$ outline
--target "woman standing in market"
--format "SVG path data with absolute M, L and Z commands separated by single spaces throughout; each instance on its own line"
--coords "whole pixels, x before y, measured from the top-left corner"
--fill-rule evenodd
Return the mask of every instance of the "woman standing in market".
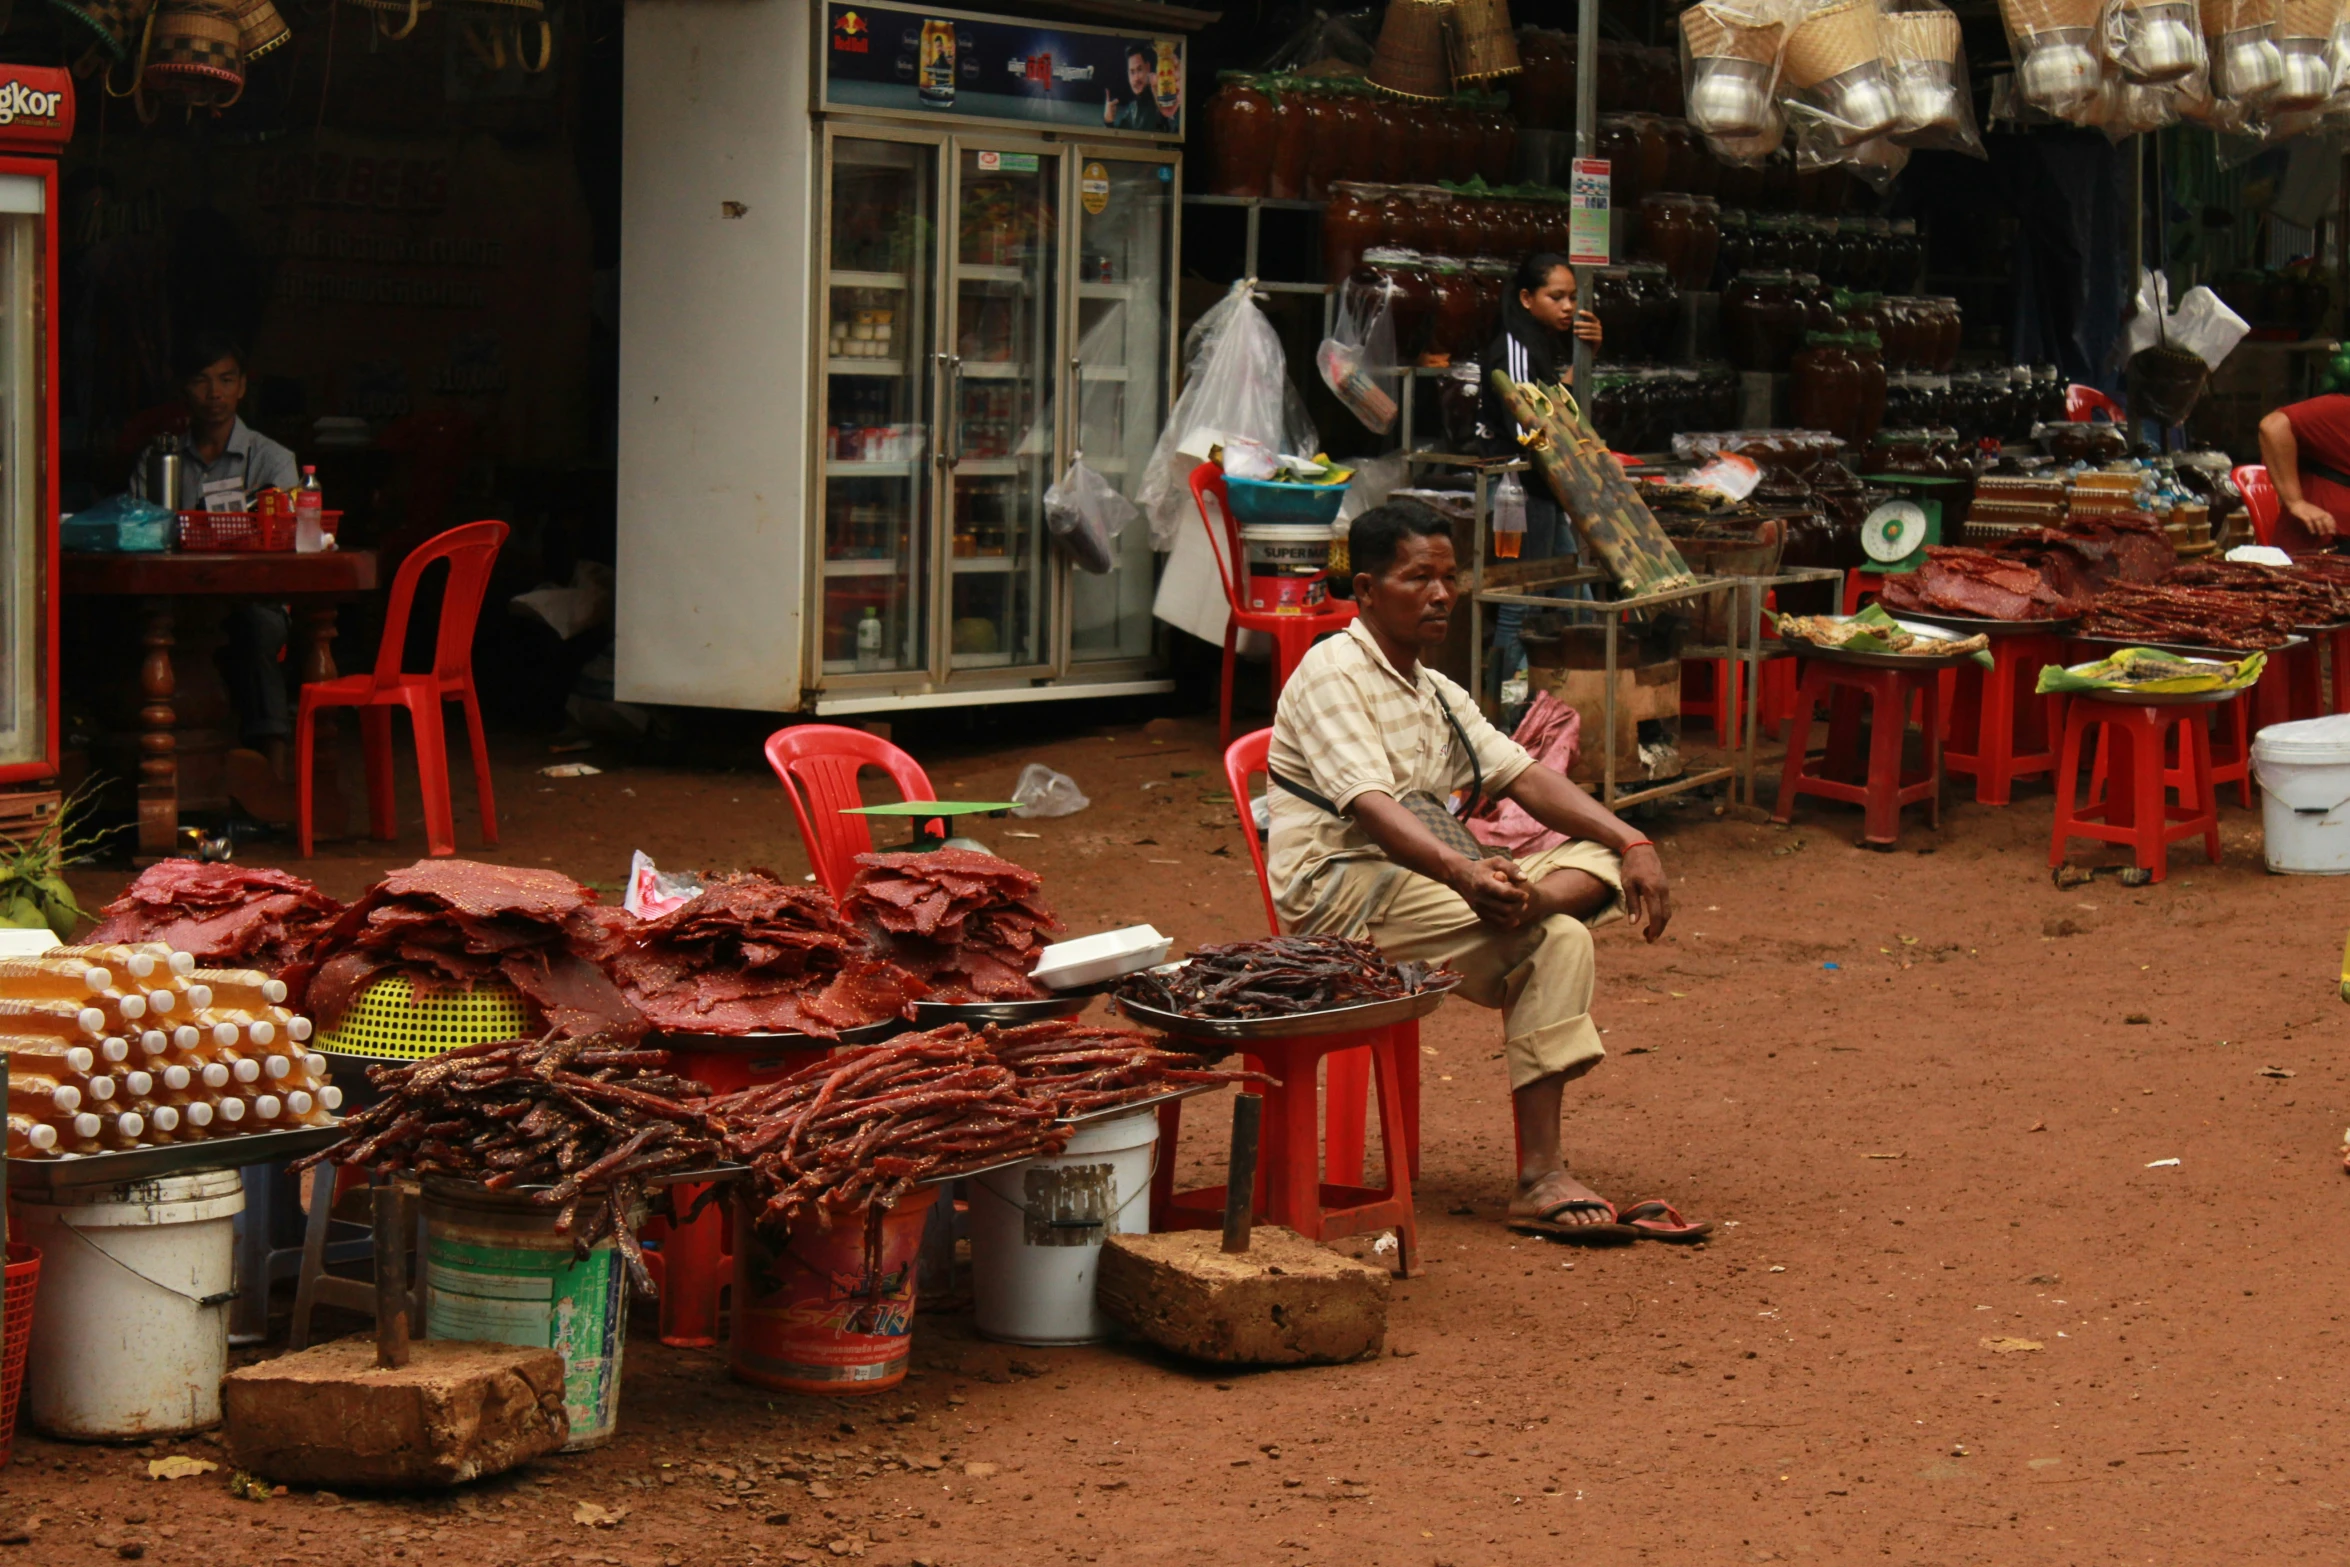
M 1543 250 L 1522 259 L 1503 309 L 1501 330 L 1484 351 L 1479 363 L 1486 376 L 1499 367 L 1515 381 L 1572 384 L 1574 340 L 1581 339 L 1597 348 L 1602 340 L 1602 324 L 1593 313 L 1579 309 L 1575 271 L 1565 255 Z M 1572 526 L 1543 484 L 1524 484 L 1526 525 L 1521 558 L 1533 560 L 1580 556 Z M 1481 379 L 1478 435 L 1488 456 L 1516 456 L 1518 428 L 1488 379 Z M 1493 667 L 1497 684 L 1513 675 L 1523 660 L 1521 637 L 1525 606 L 1504 604 L 1496 613 Z

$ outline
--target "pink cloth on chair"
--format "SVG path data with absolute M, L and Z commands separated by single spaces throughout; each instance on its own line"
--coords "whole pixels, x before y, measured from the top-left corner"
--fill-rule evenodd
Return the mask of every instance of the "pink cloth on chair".
M 1548 690 L 1537 691 L 1513 737 L 1537 762 L 1567 775 L 1579 750 L 1580 716 L 1577 710 L 1558 701 Z M 1565 841 L 1565 836 L 1545 826 L 1512 800 L 1486 800 L 1466 825 L 1477 841 L 1521 856 L 1551 848 Z

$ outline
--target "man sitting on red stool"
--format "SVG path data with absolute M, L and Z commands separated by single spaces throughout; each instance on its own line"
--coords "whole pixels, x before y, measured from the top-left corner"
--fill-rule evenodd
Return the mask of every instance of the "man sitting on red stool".
M 1589 1012 L 1595 982 L 1591 925 L 1631 915 L 1654 942 L 1670 920 L 1670 885 L 1653 843 L 1492 727 L 1459 685 L 1425 666 L 1421 655 L 1444 644 L 1459 589 L 1449 523 L 1424 505 L 1396 501 L 1355 518 L 1349 536 L 1358 619 L 1308 652 L 1281 695 L 1272 732 L 1268 874 L 1285 931 L 1370 938 L 1392 959 L 1442 962 L 1464 975 L 1458 993 L 1475 1004 L 1502 1009 L 1520 1159 L 1511 1227 L 1573 1239 L 1625 1238 L 1616 1208 L 1566 1173 L 1559 1121 L 1565 1083 L 1593 1068 L 1605 1054 Z M 1520 860 L 1481 848 L 1445 807 L 1458 790 L 1512 800 L 1568 841 Z M 1640 1233 L 1694 1239 L 1710 1226 L 1684 1225 L 1659 1203 L 1637 1217 Z
M 2328 394 L 2278 408 L 2264 417 L 2258 428 L 2259 446 L 2280 505 L 2272 542 L 2295 558 L 2336 550 L 2350 517 L 2350 395 Z

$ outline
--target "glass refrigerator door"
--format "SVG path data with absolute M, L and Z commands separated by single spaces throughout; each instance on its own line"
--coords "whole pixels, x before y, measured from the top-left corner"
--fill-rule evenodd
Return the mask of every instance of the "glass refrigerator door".
M 831 145 L 820 430 L 822 528 L 820 666 L 829 683 L 854 674 L 922 673 L 930 669 L 931 516 L 932 325 L 935 309 L 938 144 L 839 137 Z
M 45 182 L 35 175 L 0 174 L 0 766 L 37 766 L 48 760 L 49 667 L 43 578 L 47 565 L 42 387 L 46 309 L 43 254 Z
M 1072 371 L 1077 405 L 1073 442 L 1090 465 L 1131 501 L 1138 489 L 1167 411 L 1170 372 L 1176 169 L 1171 160 L 1089 155 L 1079 169 L 1079 242 Z M 1071 663 L 1143 659 L 1152 651 L 1155 560 L 1146 519 L 1131 519 L 1115 543 L 1116 565 L 1108 575 L 1071 572 Z
M 1059 153 L 996 151 L 958 143 L 954 231 L 950 247 L 946 449 L 941 458 L 947 504 L 942 526 L 947 538 L 945 614 L 949 671 L 1049 666 L 1054 656 L 1052 594 L 1057 572 L 1044 530 L 1043 495 L 1055 479 L 1060 288 Z

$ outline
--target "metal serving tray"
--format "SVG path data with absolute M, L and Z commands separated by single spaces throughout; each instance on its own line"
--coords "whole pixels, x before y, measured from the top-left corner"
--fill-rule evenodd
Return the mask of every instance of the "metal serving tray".
M 916 1000 L 914 1028 L 927 1030 L 959 1022 L 975 1027 L 985 1024 L 1011 1026 L 1073 1017 L 1084 1011 L 1094 997 L 1107 989 L 1106 985 L 1095 985 L 1038 999 L 1009 1000 L 963 1003 Z
M 1433 1012 L 1460 982 L 1457 978 L 1433 984 L 1409 996 L 1314 1012 L 1253 1019 L 1205 1019 L 1170 1013 L 1117 996 L 1112 1003 L 1120 1013 L 1142 1025 L 1174 1036 L 1244 1045 L 1248 1042 L 1365 1030 L 1423 1017 Z
M 1962 616 L 1935 611 L 1903 609 L 1896 618 L 1956 630 L 1965 635 L 1983 634 L 1993 638 L 2031 634 L 2044 635 L 2063 635 L 2077 625 L 2081 617 L 2077 615 L 2041 620 L 2004 620 Z
M 648 1047 L 684 1053 L 761 1055 L 783 1050 L 830 1050 L 837 1045 L 854 1046 L 881 1042 L 913 1027 L 905 1019 L 895 1017 L 842 1030 L 836 1038 L 796 1032 L 771 1032 L 740 1034 L 698 1034 L 667 1032 L 650 1035 Z
M 204 1140 L 75 1157 L 6 1160 L 10 1191 L 51 1191 L 71 1187 L 104 1186 L 289 1160 L 331 1145 L 344 1135 L 340 1123 L 322 1126 L 208 1138 Z
M 1851 650 L 1819 644 L 1781 630 L 1780 641 L 1803 656 L 1861 667 L 1896 669 L 1940 669 L 1970 657 L 1972 653 L 1883 653 Z M 1928 641 L 1959 642 L 1967 636 L 1944 626 L 1896 616 L 1894 625 Z M 1809 618 L 1840 624 L 1856 617 L 1846 616 L 1818 616 Z

